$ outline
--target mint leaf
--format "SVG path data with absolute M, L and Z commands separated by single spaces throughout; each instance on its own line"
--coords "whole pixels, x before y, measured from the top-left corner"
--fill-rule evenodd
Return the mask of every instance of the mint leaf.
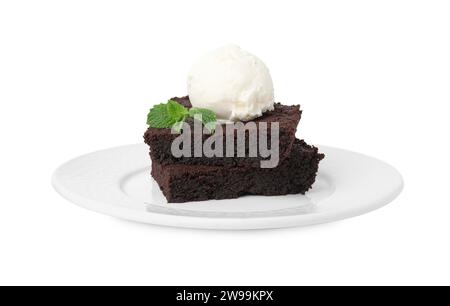
M 208 130 L 213 131 L 215 128 L 216 123 L 217 119 L 215 113 L 207 109 L 199 108 L 191 108 L 189 111 L 189 116 L 199 120 L 203 123 Z
M 188 110 L 184 106 L 173 100 L 169 100 L 167 103 L 155 105 L 150 111 L 147 117 L 147 124 L 152 127 L 157 128 L 171 128 L 173 124 L 180 121 L 184 121 L 188 115 Z
M 186 119 L 190 117 L 201 121 L 210 132 L 214 131 L 216 124 L 216 114 L 208 109 L 198 108 L 194 108 L 188 109 L 174 100 L 169 100 L 168 102 L 156 105 L 149 111 L 147 118 L 147 123 L 150 127 L 157 128 L 174 128 L 175 131 L 180 132 Z
M 187 108 L 175 101 L 171 100 L 170 99 L 167 103 L 167 109 L 169 116 L 177 121 L 182 121 L 186 118 L 189 113 Z
M 158 104 L 153 107 L 150 111 L 147 117 L 147 124 L 152 127 L 157 128 L 170 128 L 177 120 L 171 117 L 168 110 L 167 104 Z

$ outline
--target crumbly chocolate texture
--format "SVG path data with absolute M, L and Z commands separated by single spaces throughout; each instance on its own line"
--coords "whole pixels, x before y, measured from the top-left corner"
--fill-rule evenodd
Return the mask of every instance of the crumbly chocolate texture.
M 194 157 L 192 145 L 191 152 L 191 157 L 184 157 L 177 158 L 172 155 L 171 148 L 173 140 L 180 135 L 170 133 L 170 129 L 150 128 L 144 133 L 144 140 L 150 147 L 150 154 L 152 161 L 163 165 L 174 164 L 192 164 L 214 166 L 235 167 L 260 167 L 261 161 L 265 159 L 260 156 L 256 157 L 249 157 L 249 149 L 246 145 L 245 157 L 236 157 L 236 140 L 237 132 L 234 133 L 235 142 L 234 157 Z M 279 159 L 281 163 L 290 153 L 295 139 L 295 135 L 301 116 L 301 111 L 299 106 L 287 106 L 276 103 L 273 111 L 268 111 L 262 116 L 253 120 L 258 127 L 261 122 L 266 122 L 269 128 L 268 133 L 267 143 L 270 144 L 270 131 L 271 123 L 275 122 L 279 122 Z M 188 96 L 180 98 L 171 98 L 188 108 L 192 107 Z M 203 144 L 211 135 L 202 135 Z M 191 130 L 193 133 L 192 120 L 187 122 L 191 125 Z M 224 136 L 224 156 L 226 148 Z M 248 131 L 246 131 L 246 138 L 248 141 Z M 223 132 L 226 133 L 225 127 Z
M 152 164 L 152 174 L 169 203 L 178 203 L 192 201 L 200 201 L 214 199 L 226 199 L 235 198 L 246 195 L 261 195 L 268 196 L 304 193 L 311 188 L 315 180 L 319 162 L 325 155 L 318 153 L 317 148 L 310 146 L 303 141 L 296 139 L 292 147 L 291 154 L 280 164 L 274 168 L 256 168 L 240 167 L 228 168 L 217 166 L 212 166 L 177 164 L 164 165 L 154 160 Z

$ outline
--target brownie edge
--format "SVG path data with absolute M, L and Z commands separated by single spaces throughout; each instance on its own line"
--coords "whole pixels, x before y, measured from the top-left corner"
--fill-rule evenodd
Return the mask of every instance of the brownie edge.
M 310 146 L 303 141 L 296 139 L 292 147 L 291 154 L 280 164 L 274 168 L 256 168 L 238 167 L 228 168 L 217 166 L 191 165 L 181 164 L 163 164 L 153 159 L 152 166 L 152 174 L 169 203 L 178 203 L 192 201 L 200 201 L 214 199 L 229 199 L 247 195 L 261 195 L 268 196 L 304 193 L 310 189 L 315 180 L 319 163 L 324 157 L 316 147 Z

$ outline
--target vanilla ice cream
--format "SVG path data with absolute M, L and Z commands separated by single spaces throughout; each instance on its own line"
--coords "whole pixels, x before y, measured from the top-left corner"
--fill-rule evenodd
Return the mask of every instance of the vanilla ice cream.
M 189 73 L 188 78 L 188 93 L 193 107 L 205 108 L 215 112 L 219 119 L 235 121 L 244 121 L 253 119 L 260 116 L 267 110 L 273 110 L 274 100 L 274 92 L 272 79 L 268 69 L 260 59 L 237 46 L 233 45 L 228 45 L 212 51 L 203 56 L 194 64 Z

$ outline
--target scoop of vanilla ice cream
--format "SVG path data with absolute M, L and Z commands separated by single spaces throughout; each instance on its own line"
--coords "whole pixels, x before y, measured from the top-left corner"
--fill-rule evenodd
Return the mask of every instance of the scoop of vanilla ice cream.
M 246 121 L 261 116 L 266 110 L 273 110 L 274 100 L 274 92 L 272 79 L 268 69 L 260 59 L 237 46 L 233 45 L 228 45 L 212 51 L 203 56 L 194 64 L 189 73 L 188 78 L 188 93 L 193 107 L 205 108 L 215 112 L 219 119 L 235 121 Z

